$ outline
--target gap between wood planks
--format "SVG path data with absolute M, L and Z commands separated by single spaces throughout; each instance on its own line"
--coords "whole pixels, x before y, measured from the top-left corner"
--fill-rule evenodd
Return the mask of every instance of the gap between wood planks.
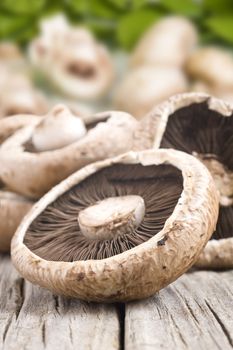
M 23 349 L 38 350 L 68 350 L 75 349 L 84 350 L 88 349 L 105 350 L 137 350 L 165 349 L 174 350 L 185 349 L 198 350 L 233 349 L 233 271 L 217 272 L 198 271 L 185 274 L 178 280 L 154 296 L 145 300 L 123 304 L 103 304 L 87 303 L 76 300 L 54 296 L 48 291 L 31 284 L 20 277 L 12 266 L 9 257 L 0 255 L 0 350 L 19 350 Z

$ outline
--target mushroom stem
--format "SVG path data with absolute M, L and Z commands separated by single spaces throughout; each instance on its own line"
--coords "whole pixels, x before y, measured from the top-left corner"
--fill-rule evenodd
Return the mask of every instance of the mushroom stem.
M 214 159 L 215 156 L 211 154 L 206 154 L 204 155 L 193 152 L 194 157 L 195 156 L 207 167 L 211 174 L 214 180 L 217 189 L 218 189 L 220 196 L 220 205 L 225 206 L 229 206 L 233 204 L 233 172 L 225 168 L 223 164 L 216 159 Z
M 56 105 L 41 121 L 35 128 L 32 137 L 32 143 L 36 150 L 40 152 L 58 149 L 66 146 L 82 138 L 86 134 L 86 130 L 85 126 L 83 122 L 80 118 L 76 117 L 71 113 L 69 109 L 62 105 Z
M 143 219 L 145 212 L 145 204 L 143 198 L 137 195 L 128 195 L 124 196 L 107 198 L 81 211 L 78 216 L 78 220 L 80 228 L 84 236 L 91 239 L 110 239 L 117 235 L 121 235 L 132 230 L 133 228 L 138 227 Z

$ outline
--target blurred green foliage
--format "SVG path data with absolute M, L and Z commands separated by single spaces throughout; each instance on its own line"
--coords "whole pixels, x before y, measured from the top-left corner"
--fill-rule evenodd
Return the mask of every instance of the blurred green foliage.
M 158 20 L 162 17 L 169 14 L 176 14 L 185 16 L 193 20 L 199 29 L 201 40 L 206 43 L 221 43 L 227 46 L 233 45 L 233 0 L 15 0 L 0 0 L 0 40 L 13 40 L 21 44 L 25 44 L 33 37 L 37 34 L 40 19 L 58 12 L 63 12 L 73 23 L 89 27 L 98 37 L 114 47 L 128 50 L 132 48 L 142 34 L 150 25 Z

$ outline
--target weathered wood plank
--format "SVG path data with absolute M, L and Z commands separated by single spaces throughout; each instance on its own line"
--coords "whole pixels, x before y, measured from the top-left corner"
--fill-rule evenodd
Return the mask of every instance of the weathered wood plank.
M 120 349 L 120 325 L 116 308 L 114 305 L 108 305 L 87 303 L 76 300 L 62 298 L 53 296 L 50 292 L 36 286 L 32 285 L 19 276 L 12 266 L 8 257 L 0 256 L 0 349 L 14 350 L 18 349 L 31 350 L 57 349 L 62 350 L 77 349 L 81 350 L 96 349 Z
M 227 350 L 233 348 L 233 271 L 223 272 L 216 272 L 196 271 L 183 276 L 177 281 L 153 297 L 143 301 L 129 303 L 126 307 L 125 324 L 125 349 L 130 350 L 164 349 L 175 350 L 188 349 L 192 350 L 221 349 Z
M 153 297 L 143 301 L 126 304 L 125 327 L 120 321 L 119 314 L 120 306 L 87 303 L 76 300 L 53 296 L 50 292 L 26 282 L 19 276 L 10 263 L 9 257 L 0 255 L 0 349 L 12 350 L 19 349 L 47 350 L 58 349 L 122 349 L 121 340 L 121 334 L 125 328 L 125 350 L 170 349 L 212 350 L 219 349 L 233 349 L 233 271 L 219 273 L 215 272 L 198 271 L 184 275 L 177 281 Z

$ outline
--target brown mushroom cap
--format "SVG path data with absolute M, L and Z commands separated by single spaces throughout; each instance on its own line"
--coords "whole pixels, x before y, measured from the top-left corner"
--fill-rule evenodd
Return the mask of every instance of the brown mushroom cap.
M 106 93 L 113 80 L 113 67 L 110 54 L 105 46 L 98 43 L 89 30 L 79 27 L 73 27 L 68 24 L 62 16 L 56 16 L 44 22 L 41 27 L 41 35 L 32 42 L 29 49 L 29 56 L 34 66 L 63 93 L 74 98 L 88 99 L 86 100 L 94 99 Z
M 12 261 L 19 272 L 32 282 L 47 288 L 55 293 L 95 301 L 120 301 L 138 299 L 151 295 L 176 279 L 194 263 L 215 228 L 218 212 L 218 198 L 214 183 L 208 171 L 199 161 L 187 154 L 173 150 L 151 150 L 140 152 L 132 152 L 110 159 L 92 164 L 75 173 L 51 190 L 35 205 L 19 227 L 12 241 Z M 83 236 L 80 241 L 79 212 L 92 205 L 103 206 L 103 201 L 110 197 L 115 198 L 133 195 L 142 197 L 145 203 L 145 215 L 143 219 L 136 212 L 138 207 L 141 214 L 142 205 L 138 199 L 132 202 L 130 198 L 129 220 L 120 234 L 115 221 L 118 215 L 125 217 L 123 210 L 111 210 L 112 222 L 108 231 L 112 238 L 99 240 L 95 236 L 95 232 L 92 237 Z M 94 214 L 93 209 L 86 214 L 90 217 Z M 132 212 L 136 215 L 138 221 L 134 220 Z M 41 248 L 36 245 L 40 240 Z
M 8 191 L 0 190 L 0 208 L 1 206 L 0 215 L 0 252 L 9 252 L 11 239 L 23 217 L 29 210 L 32 206 L 33 203 L 25 198 Z
M 20 130 L 4 142 L 0 148 L 0 175 L 7 187 L 16 192 L 31 198 L 38 198 L 56 184 L 75 171 L 88 164 L 97 160 L 103 159 L 117 155 L 132 149 L 134 138 L 134 133 L 139 123 L 131 116 L 126 113 L 110 111 L 102 113 L 102 123 L 100 114 L 92 118 L 93 122 L 86 125 L 89 129 L 84 137 L 64 147 L 50 151 L 39 152 L 32 146 L 32 136 L 38 125 L 31 125 Z M 52 113 L 56 114 L 61 113 L 62 115 L 64 107 L 59 106 L 53 108 Z M 100 122 L 96 125 L 95 126 L 95 122 Z M 70 113 L 67 108 L 67 113 Z
M 233 267 L 233 257 L 232 253 L 233 247 L 233 158 L 232 154 L 233 140 L 233 109 L 231 105 L 223 101 L 202 93 L 188 93 L 175 96 L 168 101 L 161 105 L 151 113 L 150 117 L 157 126 L 154 147 L 171 148 L 187 152 L 197 157 L 208 168 L 212 175 L 219 193 L 220 209 L 218 221 L 216 229 L 211 240 L 208 244 L 196 265 L 203 267 L 224 268 L 229 268 Z

